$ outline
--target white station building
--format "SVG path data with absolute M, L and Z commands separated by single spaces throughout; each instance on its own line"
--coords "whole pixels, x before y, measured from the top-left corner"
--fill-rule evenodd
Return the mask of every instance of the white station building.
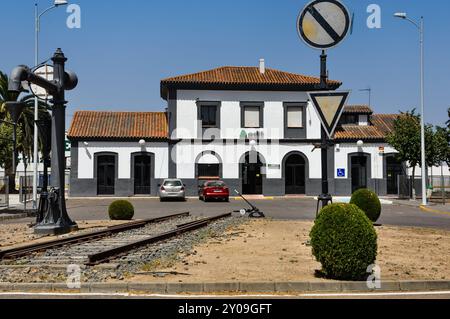
M 321 122 L 306 92 L 317 91 L 321 79 L 267 68 L 262 61 L 259 67 L 223 67 L 198 73 L 169 78 L 161 81 L 161 97 L 168 103 L 165 112 L 104 112 L 84 111 L 76 112 L 68 134 L 71 145 L 71 163 L 70 196 L 77 197 L 108 196 L 155 196 L 162 180 L 166 178 L 181 178 L 186 185 L 187 195 L 197 196 L 199 181 L 207 179 L 220 179 L 244 194 L 259 194 L 269 196 L 300 195 L 317 195 L 321 193 L 321 151 L 312 149 L 321 139 Z M 395 159 L 396 151 L 386 143 L 386 136 L 392 130 L 397 114 L 376 114 L 367 106 L 347 106 L 334 137 L 336 145 L 329 149 L 328 162 L 330 192 L 334 195 L 350 195 L 354 190 L 364 187 L 373 189 L 380 195 L 398 194 L 398 176 L 406 175 L 406 166 Z M 333 90 L 340 88 L 341 82 L 328 81 Z

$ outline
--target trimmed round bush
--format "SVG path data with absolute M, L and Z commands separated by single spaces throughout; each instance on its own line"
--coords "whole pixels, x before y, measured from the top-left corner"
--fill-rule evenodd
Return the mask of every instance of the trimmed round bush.
M 340 280 L 363 280 L 369 275 L 366 271 L 369 266 L 375 263 L 377 254 L 377 235 L 374 227 L 372 223 L 360 208 L 351 204 L 332 204 L 322 209 L 310 233 L 312 249 L 313 254 L 322 266 L 322 273 L 328 278 Z
M 350 203 L 355 205 L 359 207 L 360 209 L 364 211 L 368 218 L 374 223 L 378 220 L 381 214 L 381 203 L 377 195 L 373 192 L 367 189 L 360 189 L 355 192 L 352 196 Z
M 109 216 L 111 220 L 130 220 L 133 218 L 134 214 L 134 208 L 132 204 L 128 201 L 124 200 L 117 200 L 110 204 L 109 209 L 108 207 Z

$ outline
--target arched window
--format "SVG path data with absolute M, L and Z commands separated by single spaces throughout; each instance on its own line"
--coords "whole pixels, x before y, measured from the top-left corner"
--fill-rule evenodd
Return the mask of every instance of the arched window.
M 204 179 L 221 178 L 222 173 L 221 170 L 221 160 L 215 152 L 203 152 L 196 158 L 196 175 L 198 179 Z

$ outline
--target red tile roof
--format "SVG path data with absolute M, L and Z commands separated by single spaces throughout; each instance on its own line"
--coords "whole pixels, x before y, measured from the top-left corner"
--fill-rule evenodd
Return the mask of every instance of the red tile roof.
M 79 111 L 74 114 L 71 126 L 68 132 L 68 138 L 73 140 L 78 139 L 168 139 L 168 124 L 166 112 L 107 112 L 85 111 Z
M 312 89 L 320 84 L 320 78 L 291 73 L 268 68 L 265 69 L 265 73 L 261 73 L 258 67 L 244 67 L 226 66 L 206 71 L 190 74 L 167 78 L 161 81 L 161 86 L 162 96 L 165 97 L 163 93 L 170 87 L 178 87 L 185 88 L 193 85 L 199 88 L 203 86 L 207 88 L 211 87 L 218 87 L 223 88 L 228 86 L 233 87 L 248 87 L 252 88 L 259 87 L 266 88 L 271 87 L 276 90 L 281 88 L 288 89 Z M 342 83 L 338 81 L 329 80 L 328 82 L 332 89 L 337 89 Z
M 339 141 L 352 140 L 384 140 L 387 136 L 392 131 L 394 127 L 394 123 L 399 114 L 375 114 L 371 116 L 371 125 L 366 126 L 350 125 L 345 125 L 338 127 L 335 133 L 335 139 Z
M 68 132 L 68 139 L 73 140 L 87 139 L 112 140 L 137 139 L 152 139 L 163 140 L 168 139 L 168 124 L 166 112 L 108 112 L 80 111 L 75 113 L 72 123 Z M 350 125 L 345 125 L 337 128 L 335 135 L 336 141 L 363 140 L 384 140 L 394 127 L 394 121 L 400 115 L 394 114 L 375 114 L 371 116 L 371 125 L 366 126 Z
M 344 112 L 346 114 L 373 114 L 373 110 L 367 105 L 347 105 L 346 107 L 345 105 Z

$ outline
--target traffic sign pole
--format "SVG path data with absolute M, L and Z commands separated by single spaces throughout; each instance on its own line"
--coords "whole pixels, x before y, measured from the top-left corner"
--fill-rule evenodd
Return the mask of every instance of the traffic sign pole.
M 318 197 L 317 208 L 317 215 L 319 211 L 319 206 L 325 207 L 332 201 L 332 197 L 329 192 L 328 173 L 328 149 L 333 145 L 332 136 L 343 110 L 344 106 L 350 92 L 333 94 L 325 91 L 330 91 L 328 83 L 327 60 L 327 55 L 325 50 L 336 46 L 346 38 L 351 24 L 349 10 L 338 0 L 312 0 L 299 15 L 297 23 L 297 30 L 300 37 L 307 45 L 313 48 L 322 50 L 320 57 L 320 81 L 319 88 L 322 92 L 314 97 L 311 92 L 310 97 L 322 122 L 321 139 L 322 192 Z M 338 100 L 339 96 L 343 99 Z
M 321 133 L 321 156 L 322 178 L 322 194 L 319 196 L 317 205 L 316 216 L 319 214 L 320 203 L 322 208 L 327 206 L 330 203 L 332 203 L 332 197 L 329 192 L 328 173 L 328 147 L 331 141 L 328 139 L 328 135 L 322 126 Z M 321 72 L 320 76 L 321 82 L 321 89 L 325 90 L 329 89 L 328 85 L 327 62 L 327 58 L 326 51 L 322 49 L 322 53 L 320 57 L 321 63 Z

